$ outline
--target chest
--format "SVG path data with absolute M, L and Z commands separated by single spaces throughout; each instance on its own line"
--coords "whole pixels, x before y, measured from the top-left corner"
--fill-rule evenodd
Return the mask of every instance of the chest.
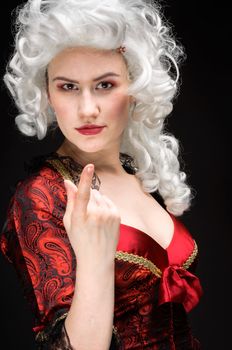
M 164 248 L 168 246 L 172 238 L 174 230 L 174 225 L 170 216 L 150 194 L 144 192 L 141 186 L 137 181 L 135 183 L 132 178 L 130 182 L 120 183 L 120 185 L 116 186 L 112 184 L 103 182 L 100 189 L 100 192 L 110 198 L 116 206 L 120 213 L 122 224 L 134 227 L 147 234 L 156 241 Z

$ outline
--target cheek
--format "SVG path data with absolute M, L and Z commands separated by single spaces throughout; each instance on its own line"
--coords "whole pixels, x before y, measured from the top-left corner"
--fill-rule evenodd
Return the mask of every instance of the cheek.
M 68 112 L 70 108 L 67 108 L 67 106 L 61 103 L 62 104 L 58 103 L 60 104 L 56 104 L 54 109 L 57 117 L 60 119 L 65 118 L 63 117 L 67 118 L 69 114 Z
M 124 116 L 128 116 L 129 104 L 129 98 L 127 95 L 118 93 L 119 94 L 115 94 L 113 99 L 112 100 L 110 105 L 111 111 L 113 111 L 114 112 L 110 114 L 114 120 L 114 118 L 118 118 Z
M 50 97 L 50 104 L 55 113 L 57 119 L 62 120 L 64 117 L 65 119 L 69 116 L 72 109 L 72 105 L 71 103 L 67 103 L 62 97 L 56 94 L 51 94 Z

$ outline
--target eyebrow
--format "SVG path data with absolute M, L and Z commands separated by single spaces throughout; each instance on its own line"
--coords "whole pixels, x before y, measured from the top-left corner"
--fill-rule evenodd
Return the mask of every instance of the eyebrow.
M 110 76 L 120 77 L 120 75 L 113 72 L 106 72 L 108 73 L 104 73 L 104 74 L 93 79 L 94 82 Z M 72 82 L 70 83 L 79 83 L 79 82 L 70 78 L 62 76 L 57 76 L 59 77 L 55 77 L 52 81 L 60 80 Z

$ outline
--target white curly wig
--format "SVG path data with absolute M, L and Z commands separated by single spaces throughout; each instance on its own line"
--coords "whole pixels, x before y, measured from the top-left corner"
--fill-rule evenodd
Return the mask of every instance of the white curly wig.
M 177 139 L 164 131 L 164 121 L 166 117 L 172 110 L 172 101 L 177 92 L 179 77 L 178 63 L 183 56 L 183 51 L 173 38 L 170 28 L 164 21 L 161 15 L 159 7 L 154 1 L 136 0 L 30 0 L 18 8 L 16 26 L 15 51 L 8 65 L 4 80 L 11 93 L 20 112 L 16 119 L 16 123 L 21 132 L 29 136 L 36 136 L 40 139 L 45 137 L 48 127 L 54 123 L 55 117 L 49 106 L 47 93 L 46 70 L 51 59 L 62 50 L 68 47 L 85 46 L 103 49 L 115 49 L 122 45 L 126 47 L 124 55 L 131 81 L 129 88 L 129 94 L 134 96 L 136 103 L 134 111 L 130 113 L 128 125 L 123 134 L 120 151 L 132 156 L 138 169 L 136 175 L 141 181 L 145 192 L 158 192 L 163 199 L 168 211 L 177 216 L 189 208 L 192 195 L 190 188 L 186 183 L 186 174 L 180 168 L 178 157 L 179 147 Z

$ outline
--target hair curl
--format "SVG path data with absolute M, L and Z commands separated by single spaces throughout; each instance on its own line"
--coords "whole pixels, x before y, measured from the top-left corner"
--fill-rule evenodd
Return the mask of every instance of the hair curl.
M 20 112 L 16 119 L 16 123 L 21 132 L 29 136 L 36 136 L 41 140 L 46 135 L 47 129 L 55 120 L 55 116 L 49 107 L 46 86 L 46 69 L 48 64 L 57 53 L 68 47 L 85 46 L 103 49 L 114 49 L 122 45 L 126 47 L 125 58 L 131 79 L 129 94 L 134 96 L 136 103 L 134 111 L 130 113 L 128 126 L 124 131 L 121 146 L 121 152 L 126 153 L 132 156 L 138 168 L 137 176 L 142 182 L 144 190 L 148 192 L 158 191 L 164 200 L 167 210 L 175 215 L 180 215 L 190 207 L 191 193 L 190 188 L 186 183 L 186 174 L 180 168 L 178 157 L 179 147 L 177 139 L 164 131 L 164 120 L 171 112 L 173 107 L 172 101 L 177 92 L 179 77 L 178 65 L 183 55 L 182 47 L 174 40 L 171 30 L 162 17 L 159 6 L 150 1 L 140 0 L 30 0 L 18 9 L 16 23 L 15 52 L 8 65 L 4 80 L 11 93 Z

